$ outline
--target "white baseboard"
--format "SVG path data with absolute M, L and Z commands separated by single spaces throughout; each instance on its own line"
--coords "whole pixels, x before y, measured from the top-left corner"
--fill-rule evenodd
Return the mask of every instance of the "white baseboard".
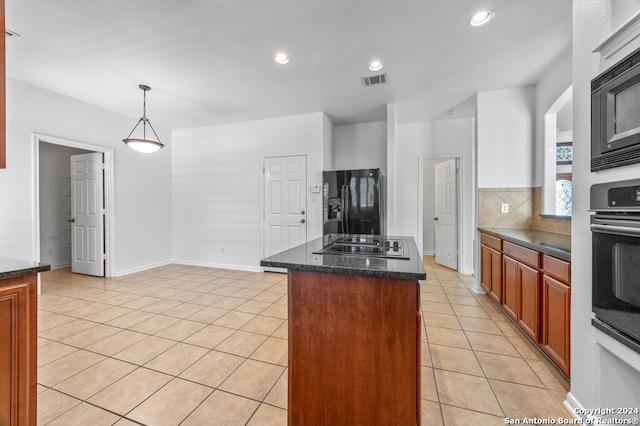
M 176 264 L 196 266 L 200 266 L 216 268 L 236 270 L 242 271 L 255 272 L 262 272 L 262 268 L 259 266 L 237 265 L 233 264 L 216 263 L 197 261 L 182 259 L 174 259 L 172 263 Z
M 70 267 L 72 263 L 68 262 L 64 262 L 66 263 L 51 264 L 50 267 L 51 270 L 66 268 Z
M 581 413 L 585 411 L 583 406 L 579 402 L 573 395 L 571 392 L 569 392 L 563 404 L 572 415 L 577 419 L 582 419 L 584 422 L 588 417 L 585 415 L 579 415 L 576 413 Z M 591 417 L 593 416 L 588 416 Z
M 265 272 L 283 273 L 286 274 L 288 270 L 285 268 L 266 267 L 264 267 L 261 269 Z
M 124 270 L 116 271 L 115 276 L 118 277 L 135 273 L 140 272 L 158 267 L 168 265 L 173 262 L 170 260 L 163 261 L 153 263 Z

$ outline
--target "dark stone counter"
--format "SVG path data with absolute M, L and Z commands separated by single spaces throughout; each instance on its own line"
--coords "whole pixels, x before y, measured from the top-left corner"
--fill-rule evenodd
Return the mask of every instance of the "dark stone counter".
M 313 254 L 343 235 L 337 234 L 332 234 L 311 241 L 261 260 L 260 265 L 262 266 L 323 273 L 328 273 L 344 275 L 355 275 L 412 280 L 427 279 L 421 256 L 412 237 L 386 236 L 390 239 L 405 239 L 409 259 L 392 259 L 347 255 L 323 254 Z
M 24 260 L 0 257 L 0 279 L 16 278 L 41 272 L 50 270 L 50 265 L 42 263 Z
M 478 227 L 479 231 L 502 239 L 517 244 L 527 247 L 532 249 L 567 261 L 571 261 L 571 236 L 536 230 L 508 228 L 492 228 Z

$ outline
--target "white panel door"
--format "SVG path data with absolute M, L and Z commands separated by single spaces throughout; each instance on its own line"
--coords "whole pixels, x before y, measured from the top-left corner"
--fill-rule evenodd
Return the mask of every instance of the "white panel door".
M 265 158 L 264 163 L 265 225 L 265 257 L 307 242 L 306 181 L 306 156 L 292 156 L 290 157 L 273 157 Z
M 451 159 L 435 165 L 435 192 L 436 196 L 435 205 L 435 216 L 434 220 L 435 228 L 435 262 L 453 269 L 457 269 L 458 260 L 457 235 L 457 168 L 455 159 Z
M 103 186 L 103 164 L 102 153 L 88 153 L 90 154 L 74 155 L 70 157 L 71 195 L 71 216 L 69 220 L 71 224 L 72 266 L 72 272 L 104 277 L 104 209 Z

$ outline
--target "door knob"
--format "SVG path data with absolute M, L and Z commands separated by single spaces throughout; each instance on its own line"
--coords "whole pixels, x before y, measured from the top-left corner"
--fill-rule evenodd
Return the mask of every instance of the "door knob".
M 305 213 L 304 209 L 303 211 L 302 209 L 301 214 L 304 215 Z
M 432 220 L 438 221 L 438 217 L 434 217 L 434 219 Z
M 301 219 L 300 223 L 304 224 L 306 222 L 305 219 Z
M 75 219 L 71 218 L 73 219 L 69 219 L 66 221 L 70 223 L 75 222 Z

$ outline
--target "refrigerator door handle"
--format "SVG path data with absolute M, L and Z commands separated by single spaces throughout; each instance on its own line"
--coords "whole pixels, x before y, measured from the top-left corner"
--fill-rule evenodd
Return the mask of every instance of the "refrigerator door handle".
M 344 200 L 345 204 L 344 212 L 345 230 L 348 235 L 350 233 L 349 224 L 349 209 L 351 208 L 350 201 L 350 196 L 349 187 L 346 185 L 344 186 L 345 190 L 344 192 L 345 194 Z

